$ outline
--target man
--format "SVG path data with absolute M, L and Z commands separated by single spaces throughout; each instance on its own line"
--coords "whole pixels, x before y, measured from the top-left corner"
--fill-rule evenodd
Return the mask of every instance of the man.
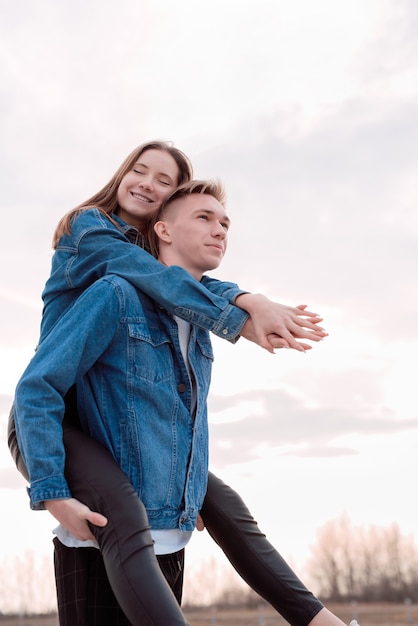
M 181 597 L 183 551 L 195 527 L 206 489 L 208 453 L 207 415 L 206 406 L 213 356 L 208 332 L 172 317 L 126 281 L 116 276 L 109 276 L 99 280 L 85 291 L 42 343 L 18 384 L 15 403 L 17 435 L 31 480 L 29 491 L 32 509 L 47 507 L 70 531 L 78 527 L 83 504 L 73 498 L 64 475 L 65 453 L 62 441 L 62 424 L 65 394 L 76 382 L 80 417 L 83 428 L 109 450 L 131 482 L 145 506 L 160 563 L 179 601 Z M 223 203 L 223 188 L 217 183 L 196 181 L 179 188 L 162 207 L 154 225 L 155 244 L 161 264 L 182 266 L 199 282 L 204 272 L 218 267 L 226 250 L 229 221 Z M 66 543 L 69 538 L 62 528 L 58 533 Z
M 109 275 L 86 290 L 50 332 L 22 377 L 16 392 L 16 424 L 20 447 L 31 478 L 30 496 L 32 508 L 41 508 L 43 504 L 78 538 L 92 536 L 84 520 L 103 526 L 107 520 L 93 511 L 86 517 L 82 494 L 88 476 L 110 465 L 80 456 L 80 499 L 73 498 L 64 476 L 65 451 L 62 442 L 62 421 L 65 408 L 64 395 L 76 382 L 82 427 L 111 452 L 124 473 L 124 489 L 128 477 L 146 508 L 147 517 L 139 550 L 144 552 L 146 564 L 155 555 L 148 531 L 149 520 L 159 564 L 177 599 L 181 599 L 184 549 L 196 524 L 206 489 L 207 469 L 207 425 L 206 402 L 211 372 L 212 352 L 207 332 L 174 318 L 123 279 Z M 153 226 L 155 236 L 153 247 L 162 264 L 182 266 L 199 282 L 205 271 L 216 268 L 225 254 L 229 222 L 223 203 L 222 187 L 215 183 L 196 181 L 181 187 L 163 204 Z M 62 528 L 56 532 L 63 542 L 55 539 L 57 562 L 66 564 L 61 575 L 56 568 L 60 621 L 61 626 L 149 624 L 177 626 L 186 623 L 177 605 L 167 618 L 163 608 L 162 618 L 152 621 L 145 607 L 141 614 L 128 615 L 130 623 L 120 610 L 109 586 L 99 550 L 89 547 L 71 547 L 73 539 Z M 313 608 L 308 619 L 319 626 L 343 624 L 326 609 L 300 584 L 296 585 L 297 602 Z M 148 586 L 151 601 L 163 607 L 170 602 L 152 582 Z M 138 585 L 144 591 L 150 569 L 144 565 Z M 296 579 L 289 569 L 283 579 L 285 586 Z M 74 559 L 74 576 L 68 577 L 68 561 Z M 123 525 L 123 514 L 112 525 Z M 67 589 L 70 578 L 77 589 Z M 132 505 L 139 501 L 134 491 Z M 85 598 L 79 587 L 88 591 Z M 114 491 L 118 495 L 117 476 Z M 123 580 L 123 570 L 116 577 Z M 119 539 L 127 540 L 122 531 Z

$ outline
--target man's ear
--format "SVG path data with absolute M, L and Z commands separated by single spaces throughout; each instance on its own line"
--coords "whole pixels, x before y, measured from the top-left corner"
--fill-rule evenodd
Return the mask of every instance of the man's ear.
M 171 235 L 169 231 L 169 228 L 167 223 L 163 221 L 157 221 L 154 226 L 154 230 L 159 239 L 165 242 L 166 243 L 171 243 Z

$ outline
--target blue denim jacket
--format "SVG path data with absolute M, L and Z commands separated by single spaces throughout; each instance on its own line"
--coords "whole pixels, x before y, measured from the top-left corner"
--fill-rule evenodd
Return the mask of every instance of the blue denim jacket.
M 244 292 L 235 284 L 205 277 L 198 283 L 185 269 L 175 266 L 165 267 L 139 246 L 131 243 L 132 232 L 139 233 L 115 215 L 111 215 L 118 225 L 114 225 L 109 218 L 97 209 L 84 210 L 73 222 L 71 234 L 62 235 L 52 260 L 51 274 L 43 291 L 44 308 L 41 329 L 41 341 L 58 319 L 84 290 L 96 280 L 110 274 L 121 276 L 161 305 L 170 313 L 230 341 L 235 342 L 248 316 L 247 312 L 232 305 L 237 296 Z
M 32 508 L 39 508 L 42 500 L 71 497 L 64 474 L 65 453 L 62 441 L 62 423 L 65 407 L 63 397 L 73 384 L 77 383 L 80 417 L 83 428 L 108 448 L 132 483 L 145 506 L 152 527 L 192 530 L 203 501 L 206 488 L 208 465 L 207 399 L 213 355 L 208 332 L 192 326 L 188 352 L 189 360 L 197 391 L 197 406 L 194 419 L 191 414 L 191 383 L 180 349 L 177 323 L 164 310 L 122 278 L 110 276 L 99 280 L 82 294 L 42 342 L 18 384 L 15 399 L 16 430 L 23 457 L 28 467 L 31 481 L 29 490 Z

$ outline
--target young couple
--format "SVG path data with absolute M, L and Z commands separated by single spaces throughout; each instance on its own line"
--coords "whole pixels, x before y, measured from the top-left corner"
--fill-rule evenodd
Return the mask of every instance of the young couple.
M 39 348 L 17 386 L 15 401 L 16 441 L 12 410 L 8 442 L 20 471 L 29 478 L 31 508 L 46 508 L 59 520 L 54 555 L 60 626 L 121 624 L 178 625 L 187 623 L 180 609 L 184 549 L 195 526 L 204 525 L 243 578 L 294 626 L 335 626 L 343 624 L 310 593 L 265 538 L 239 496 L 207 470 L 207 426 L 206 403 L 212 358 L 208 330 L 233 342 L 241 335 L 271 351 L 284 346 L 306 351 L 311 346 L 298 340 L 318 340 L 324 336 L 318 317 L 301 307 L 285 307 L 260 296 L 242 292 L 236 285 L 207 278 L 202 273 L 218 266 L 225 252 L 229 223 L 218 184 L 190 181 L 193 173 L 185 155 L 167 143 L 153 142 L 139 147 L 127 158 L 106 187 L 63 219 L 56 230 L 51 275 L 43 292 L 44 307 Z

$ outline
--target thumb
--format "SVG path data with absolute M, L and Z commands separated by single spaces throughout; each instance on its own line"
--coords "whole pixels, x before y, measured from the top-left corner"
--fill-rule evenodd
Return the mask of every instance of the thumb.
M 91 511 L 89 511 L 86 515 L 85 520 L 96 526 L 103 527 L 107 525 L 108 521 L 108 519 L 104 516 L 99 513 Z

